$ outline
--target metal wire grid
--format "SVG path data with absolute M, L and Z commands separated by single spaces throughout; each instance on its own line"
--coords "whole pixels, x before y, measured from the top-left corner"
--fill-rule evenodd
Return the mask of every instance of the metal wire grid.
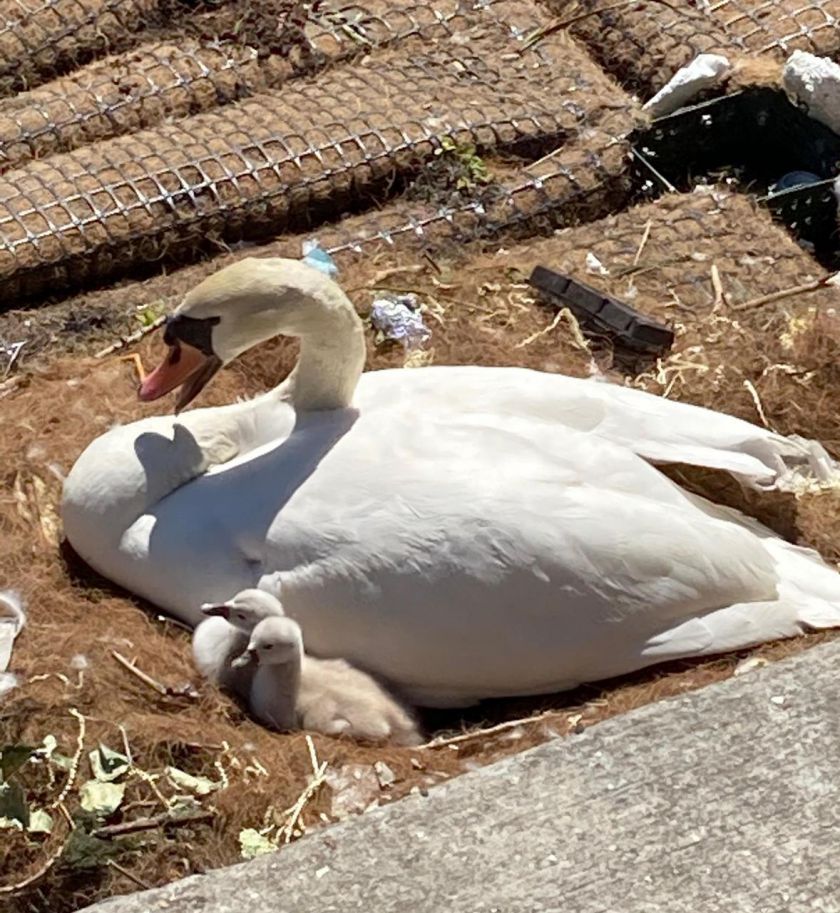
M 250 48 L 212 49 L 189 42 L 185 46 L 161 45 L 149 46 L 125 57 L 94 65 L 75 79 L 63 79 L 0 105 L 0 168 L 6 170 L 30 159 L 73 148 L 95 140 L 119 135 L 160 122 L 172 115 L 185 115 L 234 100 L 262 86 L 258 83 L 257 52 Z
M 259 61 L 257 49 L 233 45 L 215 47 L 190 41 L 178 47 L 170 43 L 150 44 L 124 56 L 90 66 L 66 78 L 0 104 L 0 172 L 29 160 L 154 125 L 171 116 L 185 116 L 242 98 L 283 82 L 294 70 L 288 59 L 275 58 Z M 323 64 L 372 47 L 419 36 L 428 41 L 441 37 L 452 38 L 456 33 L 506 14 L 523 21 L 521 2 L 492 0 L 477 9 L 471 0 L 437 0 L 436 4 L 386 0 L 378 11 L 362 11 L 356 4 L 332 9 L 322 4 L 307 40 Z
M 363 227 L 328 229 L 319 233 L 321 242 L 331 255 L 339 257 L 343 254 L 366 255 L 371 247 L 383 245 L 403 250 L 411 248 L 433 253 L 449 244 L 462 244 L 489 239 L 510 241 L 539 234 L 547 234 L 556 229 L 603 216 L 626 205 L 633 191 L 629 167 L 629 144 L 624 140 L 617 140 L 610 130 L 594 131 L 584 144 L 574 143 L 536 169 L 540 173 L 530 174 L 524 168 L 520 179 L 498 188 L 491 205 L 472 202 L 462 206 L 410 211 L 405 207 L 395 207 L 365 218 Z
M 625 86 L 635 92 L 649 95 L 661 88 L 679 69 L 701 53 L 730 53 L 739 46 L 708 12 L 685 4 L 677 8 L 671 3 L 666 5 L 655 0 L 641 0 L 637 3 L 617 4 L 603 0 L 578 0 L 583 14 L 568 27 L 572 34 L 586 45 L 595 60 Z M 562 16 L 563 0 L 550 0 L 551 4 Z
M 726 32 L 745 49 L 756 52 L 776 52 L 785 56 L 795 49 L 807 50 L 819 55 L 834 54 L 840 49 L 840 0 L 718 0 L 710 5 L 709 14 L 721 23 Z
M 81 61 L 92 57 L 95 50 L 106 51 L 125 43 L 129 35 L 147 26 L 152 15 L 157 11 L 158 0 L 46 0 L 40 3 L 17 0 L 3 0 L 0 9 L 0 84 L 7 90 L 24 88 L 33 73 L 44 70 L 50 72 L 60 65 L 60 58 L 69 58 Z M 90 35 L 83 41 L 74 41 L 86 30 Z
M 468 49 L 456 46 L 413 61 L 333 71 L 317 83 L 294 84 L 280 97 L 260 96 L 223 113 L 201 115 L 185 123 L 137 134 L 32 164 L 0 181 L 0 280 L 8 293 L 34 293 L 50 281 L 42 267 L 73 262 L 75 280 L 108 273 L 139 259 L 158 258 L 178 248 L 206 248 L 208 234 L 228 241 L 264 236 L 296 222 L 334 211 L 396 173 L 409 171 L 431 156 L 443 134 L 486 150 L 510 148 L 525 138 L 575 135 L 580 128 L 583 112 L 590 112 L 591 123 L 622 101 L 613 96 L 602 102 L 605 80 L 586 58 L 563 43 L 564 74 L 517 60 L 494 70 L 487 62 L 487 49 L 478 44 Z

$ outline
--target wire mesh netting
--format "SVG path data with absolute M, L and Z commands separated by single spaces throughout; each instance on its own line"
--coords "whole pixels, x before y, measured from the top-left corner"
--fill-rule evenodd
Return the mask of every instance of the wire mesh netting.
M 362 12 L 357 6 L 321 7 L 303 26 L 303 57 L 288 54 L 262 53 L 250 43 L 228 41 L 221 45 L 189 38 L 177 44 L 170 42 L 148 43 L 130 52 L 90 64 L 75 73 L 0 103 L 0 171 L 6 171 L 32 159 L 77 148 L 81 145 L 151 127 L 170 119 L 199 113 L 277 86 L 300 71 L 309 73 L 339 59 L 417 35 L 427 41 L 451 39 L 486 20 L 535 25 L 541 20 L 531 7 L 507 0 L 477 7 L 462 0 L 449 0 L 432 8 L 426 3 L 389 0 Z
M 318 221 L 368 201 L 432 158 L 444 135 L 457 144 L 473 144 L 481 155 L 493 151 L 528 154 L 552 148 L 612 115 L 622 115 L 627 132 L 633 120 L 633 103 L 564 35 L 553 36 L 523 54 L 507 26 L 485 24 L 461 41 L 427 49 L 422 38 L 409 39 L 399 50 L 372 54 L 363 66 L 332 69 L 316 82 L 295 82 L 278 95 L 260 95 L 227 109 L 54 156 L 8 173 L 0 182 L 0 287 L 9 297 L 36 295 L 58 281 L 77 283 L 116 275 L 144 262 L 198 254 L 228 242 L 266 237 L 291 225 Z
M 836 56 L 840 49 L 840 0 L 718 0 L 714 2 L 687 0 L 678 5 L 660 0 L 641 0 L 637 3 L 616 4 L 606 0 L 580 0 L 571 7 L 562 0 L 546 0 L 561 19 L 568 18 L 570 31 L 588 47 L 596 60 L 631 90 L 649 94 L 661 88 L 679 68 L 701 53 L 744 54 L 771 54 L 782 59 L 794 49 L 804 49 L 820 55 Z
M 709 13 L 686 1 L 678 6 L 651 0 L 616 5 L 608 0 L 578 0 L 569 14 L 569 5 L 562 0 L 549 0 L 549 5 L 561 19 L 569 19 L 569 31 L 587 46 L 594 58 L 626 87 L 643 95 L 651 94 L 663 86 L 677 70 L 702 53 L 730 53 L 738 47 L 735 41 Z
M 821 55 L 836 55 L 840 47 L 840 0 L 719 0 L 712 5 L 712 13 L 728 35 L 748 50 L 754 52 L 771 52 L 782 58 L 797 48 Z
M 1 0 L 0 5 L 0 96 L 11 94 L 86 62 L 95 56 L 129 47 L 137 33 L 160 18 L 160 0 Z

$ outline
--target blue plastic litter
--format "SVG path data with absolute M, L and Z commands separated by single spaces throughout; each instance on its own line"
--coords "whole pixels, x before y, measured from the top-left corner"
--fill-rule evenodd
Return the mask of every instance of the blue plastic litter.
M 818 176 L 812 173 L 804 171 L 793 171 L 786 174 L 773 186 L 772 190 L 775 194 L 795 187 L 804 186 L 820 182 L 822 179 Z
M 303 260 L 309 264 L 320 270 L 329 276 L 336 276 L 339 271 L 337 266 L 331 256 L 320 247 L 320 243 L 315 239 L 308 239 L 302 243 Z
M 388 339 L 401 342 L 405 349 L 419 348 L 430 339 L 432 334 L 428 327 L 424 324 L 418 301 L 413 293 L 382 295 L 374 300 L 371 311 L 371 324 Z

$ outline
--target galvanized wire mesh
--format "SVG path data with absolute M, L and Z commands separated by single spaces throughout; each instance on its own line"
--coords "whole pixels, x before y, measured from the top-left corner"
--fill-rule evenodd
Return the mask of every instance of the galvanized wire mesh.
M 90 64 L 75 73 L 0 103 L 0 173 L 33 159 L 72 149 L 92 142 L 137 131 L 176 118 L 194 114 L 276 87 L 302 69 L 307 72 L 350 55 L 417 36 L 429 41 L 450 39 L 486 22 L 504 21 L 521 30 L 540 24 L 539 14 L 518 0 L 499 0 L 477 7 L 469 0 L 438 0 L 434 6 L 415 0 L 388 0 L 362 12 L 356 5 L 328 7 L 324 4 L 305 22 L 303 39 L 308 52 L 304 59 L 278 54 L 263 54 L 250 44 L 232 42 L 216 45 L 189 38 L 179 43 L 149 43 L 125 54 Z
M 159 0 L 1 0 L 0 5 L 0 96 L 23 90 L 47 77 L 64 72 L 110 50 L 119 50 L 131 44 L 136 34 L 158 18 Z
M 840 47 L 840 0 L 717 0 L 711 7 L 712 14 L 728 35 L 749 51 L 774 53 L 779 56 L 785 56 L 795 49 L 803 49 L 819 55 L 836 55 Z
M 535 239 L 624 210 L 639 194 L 627 139 L 616 139 L 626 127 L 626 115 L 620 112 L 607 116 L 600 127 L 593 129 L 536 163 L 519 167 L 491 163 L 494 184 L 484 203 L 466 200 L 457 205 L 440 206 L 398 198 L 380 208 L 342 218 L 338 223 L 319 226 L 314 233 L 322 247 L 336 259 L 345 277 L 361 275 L 375 263 L 378 270 L 392 262 L 402 264 L 473 256 L 486 247 L 494 251 L 527 237 L 529 245 L 540 243 Z M 188 290 L 215 271 L 246 256 L 300 258 L 303 244 L 313 233 L 290 232 L 264 243 L 227 252 L 165 274 L 71 297 L 58 307 L 61 313 L 107 312 L 110 320 L 151 305 L 170 309 Z M 144 335 L 139 331 L 107 349 L 110 353 Z M 48 320 L 52 307 L 46 304 L 37 321 Z M 51 344 L 48 335 L 35 343 L 40 349 Z M 92 341 L 98 347 L 109 338 L 107 332 Z M 22 331 L 21 312 L 13 325 Z
M 840 53 L 840 0 L 695 0 L 685 0 L 680 4 L 658 0 L 641 0 L 637 3 L 616 4 L 609 0 L 578 0 L 572 7 L 563 0 L 546 0 L 560 19 L 568 18 L 570 31 L 587 45 L 595 59 L 628 88 L 648 95 L 662 87 L 679 68 L 701 53 L 771 53 L 780 58 L 799 48 L 821 55 L 836 56 Z
M 40 293 L 60 281 L 76 284 L 112 276 L 161 257 L 190 257 L 224 243 L 269 236 L 289 226 L 314 221 L 347 210 L 421 167 L 439 149 L 441 136 L 475 145 L 479 151 L 533 151 L 561 143 L 610 117 L 615 136 L 628 132 L 633 122 L 633 103 L 565 36 L 552 36 L 524 54 L 508 26 L 485 24 L 459 42 L 438 43 L 425 53 L 423 38 L 411 39 L 398 52 L 382 52 L 362 66 L 334 68 L 316 82 L 293 83 L 278 95 L 260 95 L 219 112 L 200 115 L 175 124 L 86 147 L 8 173 L 0 182 L 0 285 L 7 299 Z
M 562 0 L 549 0 L 549 6 L 556 11 L 560 19 L 568 18 L 570 32 L 585 44 L 594 58 L 626 87 L 645 96 L 650 95 L 666 84 L 676 71 L 701 53 L 730 53 L 738 48 L 738 44 L 708 10 L 697 8 L 686 0 L 679 7 L 652 0 L 617 5 L 611 0 L 579 0 L 568 14 L 569 4 Z

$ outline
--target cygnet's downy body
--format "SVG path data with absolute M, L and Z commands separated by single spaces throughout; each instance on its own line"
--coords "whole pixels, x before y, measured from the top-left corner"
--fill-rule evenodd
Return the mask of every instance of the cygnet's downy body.
M 233 667 L 233 660 L 247 649 L 251 633 L 259 622 L 273 615 L 283 616 L 282 604 L 270 594 L 257 589 L 245 589 L 224 603 L 209 603 L 202 606 L 201 611 L 207 618 L 196 627 L 192 641 L 192 649 L 194 661 L 201 674 L 222 688 L 235 694 L 243 700 L 248 701 L 255 669 L 252 665 Z
M 415 745 L 422 741 L 418 728 L 410 713 L 372 677 L 342 660 L 323 660 L 305 655 L 300 626 L 290 618 L 277 615 L 263 619 L 254 629 L 245 652 L 232 663 L 237 671 L 256 663 L 256 670 L 252 681 L 249 704 L 254 715 L 264 724 L 280 730 L 289 730 L 297 727 L 330 735 L 344 735 L 364 741 L 379 742 L 389 741 L 403 745 Z

